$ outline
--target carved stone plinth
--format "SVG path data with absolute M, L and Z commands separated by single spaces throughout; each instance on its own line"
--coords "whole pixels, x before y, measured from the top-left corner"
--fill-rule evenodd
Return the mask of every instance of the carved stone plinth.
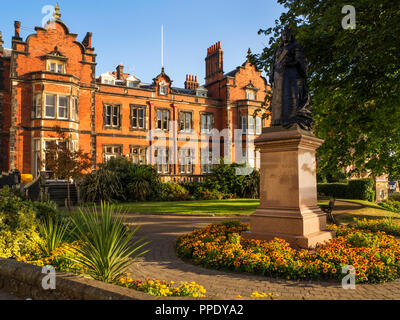
M 292 128 L 286 129 L 279 127 L 265 128 L 262 135 L 255 140 L 255 145 L 260 148 L 261 158 L 260 177 L 260 206 L 250 217 L 250 231 L 241 234 L 245 238 L 263 240 L 271 240 L 275 237 L 283 238 L 294 247 L 307 248 L 313 248 L 319 243 L 321 244 L 334 236 L 333 232 L 326 230 L 326 214 L 321 211 L 317 204 L 316 175 L 316 149 L 324 142 L 308 131 L 302 130 L 295 124 Z

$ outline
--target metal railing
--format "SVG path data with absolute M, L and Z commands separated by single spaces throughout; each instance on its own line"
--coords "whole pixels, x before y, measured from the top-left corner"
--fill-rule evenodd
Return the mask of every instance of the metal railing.
M 185 175 L 181 174 L 183 175 L 160 175 L 162 183 L 163 182 L 170 182 L 179 183 L 198 182 L 203 182 L 205 177 L 205 175 Z

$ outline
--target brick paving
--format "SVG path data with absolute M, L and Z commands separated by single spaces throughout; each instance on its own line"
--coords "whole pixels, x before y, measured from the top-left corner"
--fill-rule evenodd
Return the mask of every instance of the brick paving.
M 315 300 L 319 299 L 330 300 L 362 300 L 400 299 L 400 281 L 378 284 L 357 284 L 355 290 L 342 288 L 340 283 L 335 281 L 330 282 L 322 281 L 296 281 L 273 278 L 244 273 L 230 272 L 203 268 L 182 260 L 176 256 L 173 245 L 174 240 L 178 235 L 191 232 L 195 228 L 203 227 L 210 223 L 234 219 L 248 222 L 250 218 L 241 216 L 223 217 L 219 216 L 190 216 L 135 214 L 130 214 L 128 223 L 141 226 L 138 235 L 147 237 L 152 242 L 146 247 L 151 250 L 133 263 L 130 271 L 134 279 L 155 278 L 170 281 L 193 281 L 204 286 L 207 291 L 207 298 L 216 299 L 241 299 L 236 296 L 240 295 L 243 299 L 250 299 L 251 293 L 255 291 L 270 293 L 280 296 L 273 299 L 308 300 Z

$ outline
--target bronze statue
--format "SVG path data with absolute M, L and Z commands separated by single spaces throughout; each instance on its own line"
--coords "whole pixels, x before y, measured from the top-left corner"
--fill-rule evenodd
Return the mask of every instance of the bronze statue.
M 306 62 L 303 49 L 300 44 L 296 41 L 291 28 L 285 27 L 281 34 L 281 46 L 275 53 L 273 65 L 271 69 L 270 82 L 273 85 L 272 90 L 272 99 L 271 104 L 272 116 L 271 127 L 282 126 L 287 128 L 296 123 L 303 129 L 308 130 L 312 130 L 312 118 L 310 98 L 306 82 Z

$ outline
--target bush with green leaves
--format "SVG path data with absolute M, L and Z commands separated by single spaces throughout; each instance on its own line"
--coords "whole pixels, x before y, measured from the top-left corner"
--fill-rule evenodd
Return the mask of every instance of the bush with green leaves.
M 115 199 L 120 198 L 123 193 L 123 189 L 121 184 L 117 173 L 102 167 L 101 168 L 92 173 L 86 175 L 80 185 L 80 197 L 82 201 L 87 202 L 93 202 L 106 201 L 110 202 Z
M 50 201 L 34 201 L 32 204 L 36 213 L 36 218 L 39 219 L 50 217 L 54 218 L 58 216 L 59 212 L 57 207 L 57 203 L 53 201 L 49 200 Z
M 206 176 L 204 183 L 204 187 L 210 191 L 215 190 L 225 195 L 230 195 L 231 193 L 234 197 L 241 198 L 258 198 L 259 196 L 260 177 L 258 171 L 246 166 L 246 164 L 237 164 L 239 163 L 225 164 L 223 160 L 213 168 L 211 173 Z
M 150 165 L 142 165 L 136 164 L 124 157 L 117 157 L 109 160 L 105 163 L 101 165 L 101 169 L 109 170 L 115 173 L 122 187 L 122 192 L 114 198 L 120 200 L 135 201 L 156 200 L 161 197 L 161 185 L 160 178 L 155 168 Z
M 378 203 L 378 205 L 384 208 L 396 213 L 400 213 L 400 201 L 397 201 L 392 199 L 388 199 L 384 201 Z
M 9 258 L 15 258 L 30 252 L 39 245 L 42 241 L 37 230 L 37 222 L 35 212 L 31 202 L 25 201 L 14 193 L 7 186 L 0 190 L 0 257 Z
M 162 200 L 169 201 L 182 201 L 191 199 L 191 197 L 188 191 L 186 188 L 179 184 L 171 182 L 166 182 L 161 184 L 162 194 Z
M 392 218 L 388 217 L 389 218 L 379 219 L 360 219 L 354 218 L 353 222 L 353 226 L 358 229 L 367 230 L 374 232 L 378 232 L 379 231 L 384 232 L 387 234 L 395 236 L 400 236 L 400 226 L 399 222 L 394 222 Z
M 346 183 L 317 183 L 317 189 L 318 193 L 325 196 L 330 196 L 335 198 L 352 199 L 358 199 L 363 200 L 374 201 L 375 196 L 374 185 L 374 180 L 371 178 L 364 179 L 356 179 L 350 180 Z
M 391 200 L 400 201 L 400 192 L 393 192 L 389 194 L 388 199 Z
M 139 228 L 138 226 L 131 230 L 124 225 L 122 215 L 121 208 L 114 205 L 102 202 L 99 213 L 96 208 L 80 208 L 78 212 L 72 215 L 72 220 L 74 227 L 73 233 L 76 240 L 80 240 L 81 244 L 76 249 L 79 254 L 71 257 L 71 260 L 87 268 L 87 273 L 94 279 L 106 282 L 115 282 L 126 273 L 127 268 L 135 259 L 149 250 L 138 252 L 149 242 L 143 242 L 143 238 L 134 239 L 135 235 Z
M 127 185 L 126 191 L 127 199 L 135 201 L 157 200 L 162 194 L 162 187 L 159 176 L 155 168 L 149 165 L 141 165 L 133 164 L 129 171 L 129 182 Z

